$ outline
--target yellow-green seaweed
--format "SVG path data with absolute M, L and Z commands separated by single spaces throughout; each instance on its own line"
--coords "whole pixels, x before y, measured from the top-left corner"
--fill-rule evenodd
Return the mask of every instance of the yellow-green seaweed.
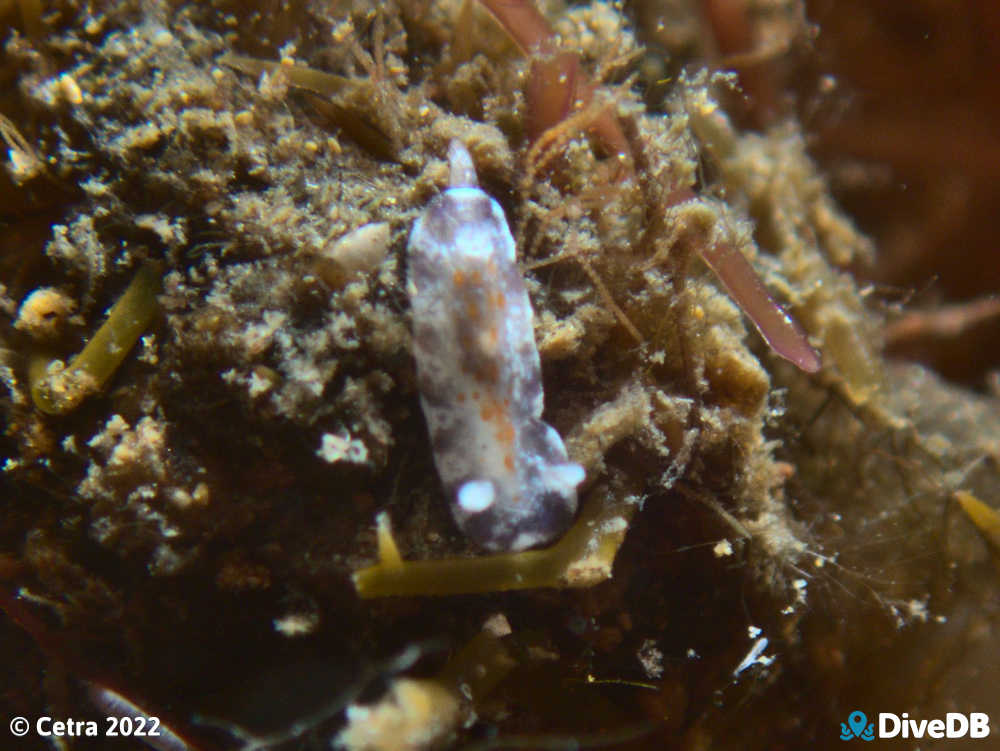
M 966 491 L 959 490 L 954 492 L 954 497 L 967 515 L 990 544 L 996 552 L 1000 553 L 1000 512 L 985 503 Z
M 88 396 L 100 390 L 116 371 L 157 312 L 157 296 L 161 288 L 161 276 L 154 266 L 148 264 L 140 268 L 126 290 L 110 310 L 107 319 L 87 343 L 82 351 L 66 366 L 59 360 L 42 353 L 35 355 L 29 363 L 28 377 L 32 399 L 38 409 L 50 415 L 64 414 L 74 409 Z
M 349 78 L 293 63 L 287 59 L 277 62 L 227 53 L 218 58 L 218 62 L 245 74 L 259 76 L 263 74 L 282 75 L 290 86 L 315 95 L 311 99 L 314 109 L 335 124 L 351 138 L 375 155 L 388 160 L 396 160 L 400 146 L 398 128 L 392 125 L 394 106 L 387 106 L 382 94 L 378 94 L 369 80 Z
M 363 598 L 391 596 L 436 596 L 550 587 L 561 588 L 586 588 L 610 578 L 615 557 L 623 541 L 628 524 L 636 506 L 634 499 L 616 500 L 607 498 L 605 493 L 593 492 L 576 522 L 560 540 L 549 548 L 471 558 L 454 558 L 404 562 L 392 537 L 387 514 L 380 514 L 377 519 L 378 563 L 353 573 L 353 579 L 358 595 Z
M 435 678 L 439 683 L 458 696 L 465 696 L 474 706 L 486 699 L 497 685 L 517 664 L 514 659 L 497 636 L 485 630 L 480 632 L 451 657 Z
M 246 74 L 258 76 L 265 72 L 272 76 L 280 70 L 292 86 L 324 96 L 331 96 L 335 93 L 357 85 L 352 79 L 300 65 L 269 61 L 230 53 L 226 53 L 218 58 L 218 62 Z

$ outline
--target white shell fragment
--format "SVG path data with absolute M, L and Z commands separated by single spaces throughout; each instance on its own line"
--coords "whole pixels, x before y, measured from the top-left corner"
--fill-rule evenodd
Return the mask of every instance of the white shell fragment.
M 430 433 L 435 463 L 446 490 L 453 500 L 452 512 L 461 530 L 490 550 L 520 550 L 545 543 L 562 534 L 573 520 L 577 507 L 576 487 L 584 480 L 584 468 L 569 461 L 561 436 L 541 419 L 543 399 L 539 357 L 533 334 L 533 314 L 524 282 L 516 265 L 514 242 L 500 206 L 479 188 L 472 159 L 463 145 L 453 140 L 449 152 L 451 187 L 432 201 L 414 225 L 409 241 L 409 291 L 413 313 L 414 347 L 421 400 Z
M 345 234 L 319 252 L 316 257 L 316 272 L 334 289 L 340 289 L 353 279 L 373 271 L 384 261 L 391 244 L 391 229 L 389 223 L 379 222 L 360 226 Z

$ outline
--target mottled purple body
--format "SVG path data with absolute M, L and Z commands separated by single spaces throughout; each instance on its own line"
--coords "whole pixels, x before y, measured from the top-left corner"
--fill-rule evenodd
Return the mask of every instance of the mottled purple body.
M 414 347 L 422 406 L 429 427 L 436 467 L 452 502 L 454 518 L 466 534 L 491 550 L 520 550 L 547 542 L 565 532 L 577 510 L 576 486 L 584 479 L 583 468 L 570 462 L 559 434 L 541 420 L 543 400 L 539 358 L 533 332 L 533 315 L 525 285 L 516 264 L 514 243 L 500 206 L 475 185 L 475 173 L 467 151 L 454 141 L 451 148 L 452 187 L 433 200 L 413 227 L 409 242 L 409 288 L 414 324 Z

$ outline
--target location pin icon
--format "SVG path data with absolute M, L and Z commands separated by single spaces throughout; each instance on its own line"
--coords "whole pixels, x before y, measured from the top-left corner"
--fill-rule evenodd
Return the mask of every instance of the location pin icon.
M 862 711 L 855 710 L 848 716 L 848 724 L 854 733 L 855 736 L 860 738 L 865 729 L 867 721 L 866 715 Z

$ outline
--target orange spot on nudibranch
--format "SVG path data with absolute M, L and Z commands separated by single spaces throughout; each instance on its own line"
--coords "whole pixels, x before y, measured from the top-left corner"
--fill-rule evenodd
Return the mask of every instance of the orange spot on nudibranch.
M 500 378 L 500 367 L 496 361 L 488 361 L 480 360 L 462 368 L 467 372 L 472 375 L 475 381 L 489 390 L 494 390 Z M 478 392 L 473 394 L 473 399 L 477 401 L 479 400 Z
M 500 426 L 496 435 L 499 442 L 509 445 L 513 444 L 515 436 L 514 428 L 509 420 L 505 420 L 504 424 Z
M 507 454 L 504 459 L 504 463 L 507 470 L 512 472 L 514 469 L 514 460 L 513 455 Z

